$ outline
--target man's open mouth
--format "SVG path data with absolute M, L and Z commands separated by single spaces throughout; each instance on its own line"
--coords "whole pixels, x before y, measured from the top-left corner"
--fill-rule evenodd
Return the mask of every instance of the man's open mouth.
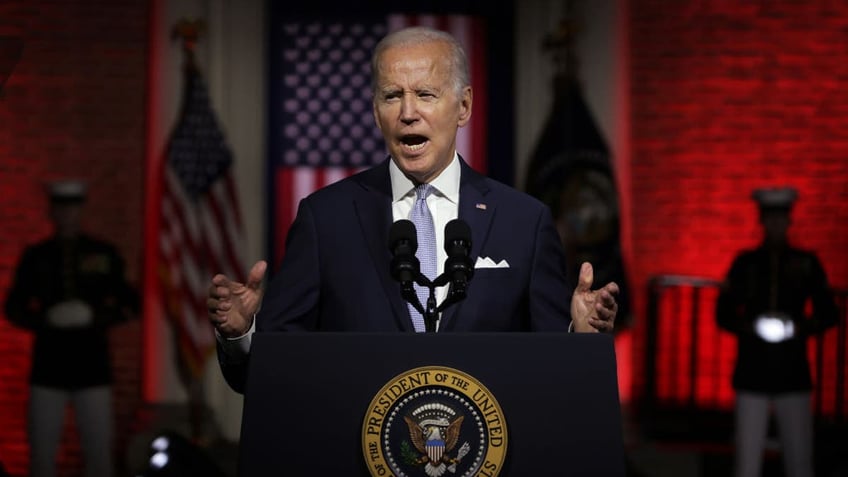
M 401 137 L 401 144 L 408 150 L 413 152 L 417 151 L 421 149 L 429 142 L 429 138 L 419 135 L 406 135 Z

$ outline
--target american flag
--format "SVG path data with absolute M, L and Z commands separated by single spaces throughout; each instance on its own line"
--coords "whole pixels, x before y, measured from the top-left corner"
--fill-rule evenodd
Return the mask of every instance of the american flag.
M 206 299 L 210 278 L 218 272 L 236 280 L 244 282 L 244 263 L 240 254 L 244 245 L 242 223 L 232 171 L 232 155 L 214 114 L 203 79 L 196 68 L 189 67 L 186 72 L 182 110 L 167 147 L 163 175 L 160 230 L 159 235 L 160 259 L 159 268 L 165 312 L 173 324 L 179 344 L 179 353 L 187 370 L 195 377 L 201 373 L 206 360 L 214 349 L 215 337 L 206 313 Z
M 371 52 L 378 41 L 388 33 L 408 26 L 423 25 L 450 32 L 461 42 L 468 56 L 474 95 L 473 114 L 470 124 L 460 130 L 457 140 L 457 150 L 474 169 L 486 172 L 486 85 L 485 78 L 486 60 L 484 19 L 463 15 L 390 15 L 368 20 L 347 20 L 341 21 L 279 19 L 272 48 L 277 66 L 271 80 L 270 149 L 269 171 L 272 176 L 269 209 L 271 213 L 271 249 L 274 262 L 278 264 L 284 252 L 285 237 L 296 213 L 299 201 L 313 191 L 384 160 L 387 155 L 383 139 L 373 119 L 370 69 Z

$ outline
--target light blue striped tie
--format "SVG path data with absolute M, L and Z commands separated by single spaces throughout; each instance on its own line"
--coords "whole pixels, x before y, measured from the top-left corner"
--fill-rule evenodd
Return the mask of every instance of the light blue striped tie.
M 418 244 L 416 255 L 420 263 L 420 272 L 430 280 L 435 279 L 437 270 L 436 249 L 436 239 L 434 222 L 426 201 L 433 189 L 430 184 L 421 184 L 416 187 L 416 200 L 410 214 L 410 219 L 416 227 Z M 409 305 L 410 313 L 416 332 L 422 332 L 426 330 L 424 318 L 413 306 Z M 420 286 L 416 284 L 415 288 L 420 302 L 425 309 L 429 295 L 429 288 Z

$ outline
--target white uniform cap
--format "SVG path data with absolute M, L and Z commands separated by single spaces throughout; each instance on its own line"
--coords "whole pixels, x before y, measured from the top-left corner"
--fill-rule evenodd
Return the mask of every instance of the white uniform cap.
M 87 188 L 85 183 L 79 180 L 71 179 L 67 180 L 54 181 L 48 184 L 47 189 L 48 194 L 51 200 L 56 201 L 83 201 L 86 197 Z
M 761 209 L 787 209 L 791 208 L 797 198 L 798 194 L 796 189 L 791 187 L 780 187 L 776 188 L 763 188 L 754 190 L 752 197 L 758 204 Z

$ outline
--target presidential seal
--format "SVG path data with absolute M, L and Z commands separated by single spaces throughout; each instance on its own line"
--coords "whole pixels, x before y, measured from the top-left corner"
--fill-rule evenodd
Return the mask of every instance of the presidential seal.
M 507 429 L 502 410 L 492 394 L 475 378 L 456 369 L 436 366 L 429 366 L 410 370 L 396 376 L 379 391 L 371 402 L 363 422 L 362 433 L 363 454 L 371 475 L 375 477 L 393 476 L 398 477 L 494 477 L 500 473 L 506 455 Z

